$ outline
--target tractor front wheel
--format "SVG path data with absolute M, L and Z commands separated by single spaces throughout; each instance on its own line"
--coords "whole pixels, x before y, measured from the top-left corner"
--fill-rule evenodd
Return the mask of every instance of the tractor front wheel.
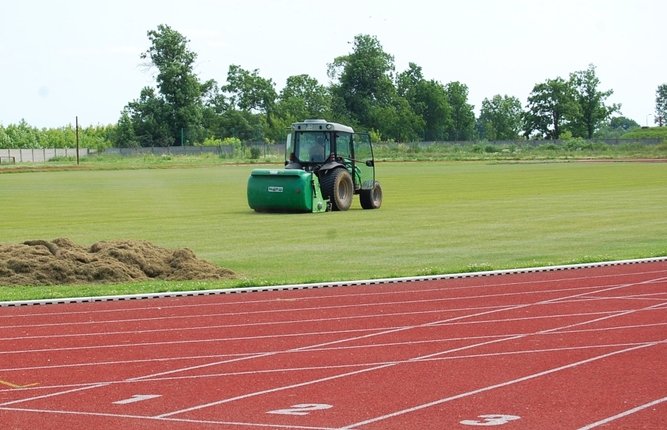
M 350 174 L 345 168 L 337 168 L 327 172 L 320 177 L 321 187 L 323 196 L 330 200 L 333 210 L 344 211 L 348 210 L 351 206 L 354 193 L 354 185 Z
M 383 196 L 381 187 L 378 181 L 374 181 L 372 189 L 366 190 L 360 190 L 360 202 L 363 209 L 377 209 L 381 207 L 382 201 Z

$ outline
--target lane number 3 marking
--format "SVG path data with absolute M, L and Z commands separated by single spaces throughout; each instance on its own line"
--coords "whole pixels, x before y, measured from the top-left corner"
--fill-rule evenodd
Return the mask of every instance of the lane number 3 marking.
M 317 411 L 329 409 L 334 406 L 327 404 L 297 404 L 285 409 L 280 409 L 267 412 L 267 413 L 272 414 L 293 415 L 302 416 L 307 415 L 312 412 Z
M 476 418 L 482 418 L 479 420 L 466 420 L 460 421 L 460 424 L 471 426 L 498 426 L 503 425 L 516 420 L 520 419 L 521 417 L 513 415 L 491 414 L 485 415 L 480 415 Z

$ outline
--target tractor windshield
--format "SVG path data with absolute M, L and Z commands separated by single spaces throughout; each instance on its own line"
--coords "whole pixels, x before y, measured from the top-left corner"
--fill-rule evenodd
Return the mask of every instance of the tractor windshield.
M 295 135 L 294 146 L 294 154 L 297 160 L 302 163 L 324 163 L 331 152 L 331 145 L 330 132 L 324 131 L 297 131 Z

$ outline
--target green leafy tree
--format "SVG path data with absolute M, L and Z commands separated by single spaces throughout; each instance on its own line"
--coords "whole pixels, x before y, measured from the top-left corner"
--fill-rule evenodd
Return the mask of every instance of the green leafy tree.
M 447 130 L 452 128 L 452 114 L 445 87 L 437 81 L 424 79 L 421 67 L 411 62 L 408 69 L 397 76 L 397 91 L 399 96 L 405 97 L 415 114 L 419 116 L 423 122 L 423 141 L 437 141 L 446 140 Z
M 408 69 L 398 74 L 396 79 L 397 85 L 397 91 L 399 95 L 406 98 L 411 104 L 417 104 L 416 98 L 417 88 L 419 84 L 425 81 L 421 67 L 414 63 L 410 62 L 408 66 Z
M 381 129 L 382 125 L 376 122 L 383 120 L 373 110 L 380 107 L 385 108 L 394 100 L 396 92 L 393 82 L 394 57 L 384 51 L 378 39 L 374 36 L 360 34 L 355 37 L 352 53 L 335 58 L 333 63 L 329 64 L 328 75 L 332 81 L 331 90 L 333 99 L 332 104 L 334 117 L 339 120 L 349 118 L 353 123 L 362 125 L 370 129 Z
M 472 140 L 474 132 L 475 118 L 473 110 L 474 106 L 468 103 L 468 86 L 457 81 L 448 83 L 445 88 L 448 102 L 451 108 L 451 118 L 452 128 L 448 130 L 447 136 L 447 140 L 452 141 L 461 141 Z
M 479 118 L 477 122 L 479 135 L 482 139 L 493 140 L 513 140 L 519 138 L 522 128 L 522 123 L 523 113 L 521 103 L 518 98 L 505 95 L 494 95 L 491 100 L 485 98 L 482 102 Z
M 605 100 L 613 94 L 613 90 L 603 91 L 599 90 L 600 81 L 595 72 L 596 68 L 591 64 L 585 71 L 578 71 L 571 74 L 569 83 L 573 90 L 574 99 L 578 105 L 578 115 L 572 119 L 570 127 L 574 137 L 578 137 L 591 138 L 596 130 L 614 113 L 620 111 L 620 105 L 614 104 L 609 106 L 605 105 Z
M 172 127 L 170 122 L 173 117 L 173 111 L 166 101 L 156 93 L 155 89 L 148 87 L 144 87 L 141 92 L 139 99 L 128 103 L 121 115 L 121 120 L 126 116 L 131 119 L 133 132 L 136 140 L 142 147 L 159 146 L 170 146 L 175 144 L 177 130 Z
M 625 132 L 630 131 L 636 128 L 640 128 L 640 125 L 635 121 L 629 118 L 622 116 L 612 118 L 609 122 L 609 126 L 613 129 L 617 129 L 621 130 Z
M 227 77 L 227 84 L 223 88 L 228 95 L 228 99 L 231 106 L 239 110 L 268 115 L 272 113 L 276 101 L 277 95 L 273 81 L 259 76 L 259 71 L 256 69 L 251 72 L 242 68 L 237 65 L 230 65 Z
M 13 148 L 13 145 L 9 137 L 6 132 L 4 127 L 0 123 L 0 148 L 6 149 Z
M 287 124 L 309 118 L 322 118 L 327 119 L 331 117 L 331 97 L 328 89 L 319 83 L 316 79 L 305 74 L 288 77 L 286 84 L 278 97 L 278 111 Z
M 267 134 L 271 134 L 270 130 L 273 126 L 273 117 L 275 109 L 277 94 L 275 89 L 275 85 L 272 80 L 261 77 L 258 70 L 248 71 L 237 65 L 230 65 L 227 77 L 227 84 L 222 88 L 227 95 L 227 99 L 231 108 L 239 110 L 246 113 L 262 115 L 268 130 Z
M 30 126 L 23 118 L 18 124 L 11 124 L 6 127 L 5 132 L 7 139 L 10 143 L 9 148 L 41 148 L 39 131 L 34 127 Z
M 414 112 L 409 102 L 397 92 L 394 82 L 394 57 L 385 52 L 376 37 L 367 35 L 357 35 L 354 41 L 353 52 L 345 56 L 338 57 L 329 65 L 328 74 L 332 82 L 330 89 L 332 96 L 332 110 L 334 119 L 377 131 L 384 140 L 414 141 L 420 138 L 423 133 L 424 120 Z
M 654 122 L 661 127 L 667 122 L 667 84 L 662 84 L 657 87 L 656 93 L 656 100 L 655 115 Z
M 221 114 L 219 120 L 219 136 L 224 139 L 227 138 L 237 138 L 244 142 L 261 142 L 266 136 L 266 124 L 262 115 L 256 114 L 246 111 L 242 111 L 234 109 L 229 109 Z M 285 134 L 283 129 L 281 134 Z
M 574 92 L 569 83 L 559 77 L 555 79 L 548 79 L 544 83 L 536 84 L 528 98 L 527 110 L 524 114 L 524 134 L 527 138 L 536 133 L 541 136 L 548 139 L 559 139 L 565 128 L 571 120 L 579 115 L 579 106 L 576 101 Z
M 42 129 L 39 133 L 41 134 L 41 141 L 44 148 L 73 148 L 76 144 L 76 130 L 72 125 L 66 127 L 46 129 Z M 82 142 L 84 134 L 82 130 L 79 137 Z M 89 128 L 89 133 L 92 135 L 96 130 Z M 84 146 L 81 141 L 81 146 Z
M 420 140 L 423 129 L 424 122 L 422 118 L 414 112 L 406 99 L 395 95 L 394 101 L 390 104 L 378 105 L 373 106 L 371 112 L 372 123 L 381 124 L 377 127 L 383 140 L 388 141 L 411 142 Z
M 640 127 L 640 125 L 634 120 L 621 116 L 611 118 L 608 122 L 604 124 L 595 132 L 594 136 L 602 138 L 619 138 L 628 132 Z
M 134 126 L 129 109 L 125 109 L 122 113 L 117 125 L 113 139 L 114 146 L 119 147 L 126 147 L 128 148 L 141 146 L 135 132 Z
M 102 149 L 111 147 L 116 133 L 117 127 L 116 125 L 97 125 L 95 126 L 89 126 L 80 130 L 80 147 Z M 71 147 L 75 147 L 75 128 L 70 126 L 65 131 L 68 140 Z
M 228 137 L 222 125 L 222 117 L 224 113 L 231 109 L 228 101 L 223 91 L 215 80 L 210 80 L 204 85 L 203 100 L 203 126 L 206 130 L 209 139 L 216 139 L 221 140 L 225 137 Z
M 141 59 L 150 60 L 150 65 L 156 68 L 157 92 L 149 87 L 143 88 L 139 99 L 129 103 L 123 112 L 131 119 L 136 138 L 142 145 L 155 145 L 166 146 L 178 144 L 182 145 L 201 141 L 206 136 L 202 125 L 203 113 L 202 95 L 205 90 L 194 72 L 196 54 L 188 48 L 188 39 L 167 25 L 159 25 L 156 30 L 147 31 L 151 47 L 141 55 Z M 123 125 L 127 131 L 127 124 Z

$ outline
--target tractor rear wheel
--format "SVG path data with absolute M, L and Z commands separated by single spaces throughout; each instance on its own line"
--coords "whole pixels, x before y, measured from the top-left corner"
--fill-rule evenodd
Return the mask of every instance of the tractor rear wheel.
M 350 174 L 345 168 L 336 168 L 327 172 L 320 177 L 321 187 L 324 198 L 328 198 L 332 205 L 332 210 L 344 211 L 348 210 L 351 206 L 354 193 L 354 185 Z
M 363 209 L 377 209 L 381 207 L 383 194 L 382 193 L 382 189 L 379 182 L 374 181 L 372 189 L 366 190 L 360 190 L 360 202 Z

